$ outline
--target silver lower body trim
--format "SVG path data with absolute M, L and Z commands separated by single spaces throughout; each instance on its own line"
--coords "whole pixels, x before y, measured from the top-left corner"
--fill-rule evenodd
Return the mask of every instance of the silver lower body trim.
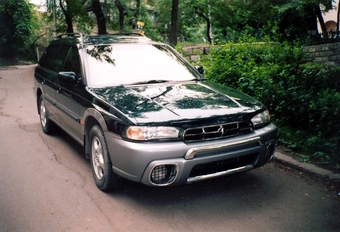
M 249 164 L 251 165 L 248 165 L 232 169 L 231 169 L 224 171 L 210 174 L 198 176 L 193 177 L 189 177 L 187 180 L 188 185 L 189 184 L 195 182 L 209 179 L 223 176 L 230 175 L 236 173 L 243 172 L 249 170 L 254 169 L 254 165 L 253 164 Z

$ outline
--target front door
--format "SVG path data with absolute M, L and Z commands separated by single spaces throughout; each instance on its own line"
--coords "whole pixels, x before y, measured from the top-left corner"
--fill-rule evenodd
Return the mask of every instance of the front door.
M 58 107 L 60 119 L 60 123 L 64 130 L 66 131 L 79 142 L 83 141 L 82 140 L 83 128 L 81 121 L 80 110 L 80 100 L 81 102 L 80 89 L 82 84 L 80 80 L 79 83 L 70 84 L 64 83 L 59 82 L 59 86 L 56 95 L 56 99 Z M 81 78 L 80 65 L 80 60 L 78 50 L 76 46 L 69 46 L 68 54 L 62 69 L 61 71 L 66 72 L 74 72 L 79 79 Z

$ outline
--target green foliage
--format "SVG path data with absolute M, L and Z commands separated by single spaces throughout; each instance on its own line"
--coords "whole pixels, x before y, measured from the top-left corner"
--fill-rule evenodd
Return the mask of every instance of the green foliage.
M 276 43 L 252 43 L 257 40 L 248 37 L 246 42 L 212 47 L 209 55 L 205 56 L 201 63 L 204 67 L 206 77 L 215 82 L 230 86 L 255 97 L 266 105 L 271 112 L 272 118 L 279 128 L 280 139 L 294 149 L 301 149 L 310 155 L 310 160 L 317 160 L 323 164 L 331 161 L 340 163 L 340 122 L 339 118 L 340 108 L 340 87 L 339 82 L 340 68 L 336 66 L 327 66 L 323 64 L 307 63 L 308 55 L 300 44 Z
M 0 41 L 0 48 L 5 55 L 10 57 L 14 57 L 23 56 L 27 51 L 29 47 L 30 43 L 30 37 L 32 30 L 31 23 L 32 15 L 30 7 L 27 0 L 7 0 L 5 1 L 0 1 L 0 22 L 1 20 L 0 29 L 1 34 Z
M 150 38 L 156 41 L 160 41 L 161 40 L 161 36 L 159 35 L 157 30 L 153 25 L 152 18 L 151 20 L 150 15 L 148 12 L 147 8 L 145 4 L 141 2 L 139 13 L 137 16 L 137 18 L 138 20 L 143 22 L 144 24 L 144 26 L 140 29 L 145 32 L 143 33 Z
M 178 42 L 183 43 L 207 43 L 207 18 L 211 18 L 213 41 L 217 44 L 222 44 L 226 41 L 238 42 L 245 35 L 251 35 L 255 37 L 257 41 L 262 41 L 265 39 L 263 35 L 268 35 L 272 41 L 278 41 L 284 39 L 299 38 L 312 43 L 312 38 L 308 37 L 308 31 L 316 30 L 316 15 L 313 9 L 318 6 L 320 2 L 325 4 L 330 0 L 265 0 L 261 1 L 255 0 L 183 0 L 179 1 L 178 30 Z M 131 31 L 130 19 L 134 18 L 145 23 L 142 29 L 146 35 L 157 41 L 169 42 L 171 26 L 171 0 L 160 0 L 138 1 L 140 5 L 134 0 L 120 0 L 124 10 L 124 31 Z M 95 28 L 95 18 L 93 14 L 86 11 L 86 7 L 92 4 L 91 0 L 64 0 L 60 1 L 56 1 L 57 5 L 56 13 L 58 33 L 66 32 L 66 28 L 65 17 L 60 8 L 60 2 L 72 17 L 75 31 L 88 34 L 97 32 L 92 30 Z M 106 24 L 108 32 L 119 31 L 119 13 L 115 1 L 101 1 L 101 5 L 106 18 Z M 47 14 L 52 23 L 52 0 L 46 0 Z M 52 34 L 52 26 L 44 28 L 45 24 L 41 24 L 46 34 Z

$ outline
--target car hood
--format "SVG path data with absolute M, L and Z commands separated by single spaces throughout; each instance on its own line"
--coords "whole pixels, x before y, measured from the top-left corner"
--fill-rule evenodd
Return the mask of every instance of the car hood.
M 120 86 L 91 89 L 97 97 L 125 115 L 128 118 L 136 123 L 161 122 L 191 119 L 208 118 L 216 116 L 249 113 L 257 111 L 265 108 L 262 104 L 253 98 L 248 96 L 233 89 L 219 85 L 206 81 L 199 81 L 195 82 L 173 82 L 158 84 L 137 85 L 125 86 Z

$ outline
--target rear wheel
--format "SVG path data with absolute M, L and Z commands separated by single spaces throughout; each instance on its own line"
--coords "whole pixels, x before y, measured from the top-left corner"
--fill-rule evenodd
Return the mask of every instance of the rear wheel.
M 120 186 L 122 182 L 122 178 L 113 172 L 112 167 L 110 156 L 107 147 L 105 138 L 101 129 L 98 125 L 94 125 L 90 132 L 91 151 L 90 149 L 90 159 L 91 167 L 95 182 L 98 188 L 103 191 L 109 191 Z
M 46 110 L 45 102 L 42 94 L 39 98 L 39 109 L 40 121 L 42 129 L 46 134 L 51 134 L 53 130 L 53 124 L 48 117 L 47 108 Z

